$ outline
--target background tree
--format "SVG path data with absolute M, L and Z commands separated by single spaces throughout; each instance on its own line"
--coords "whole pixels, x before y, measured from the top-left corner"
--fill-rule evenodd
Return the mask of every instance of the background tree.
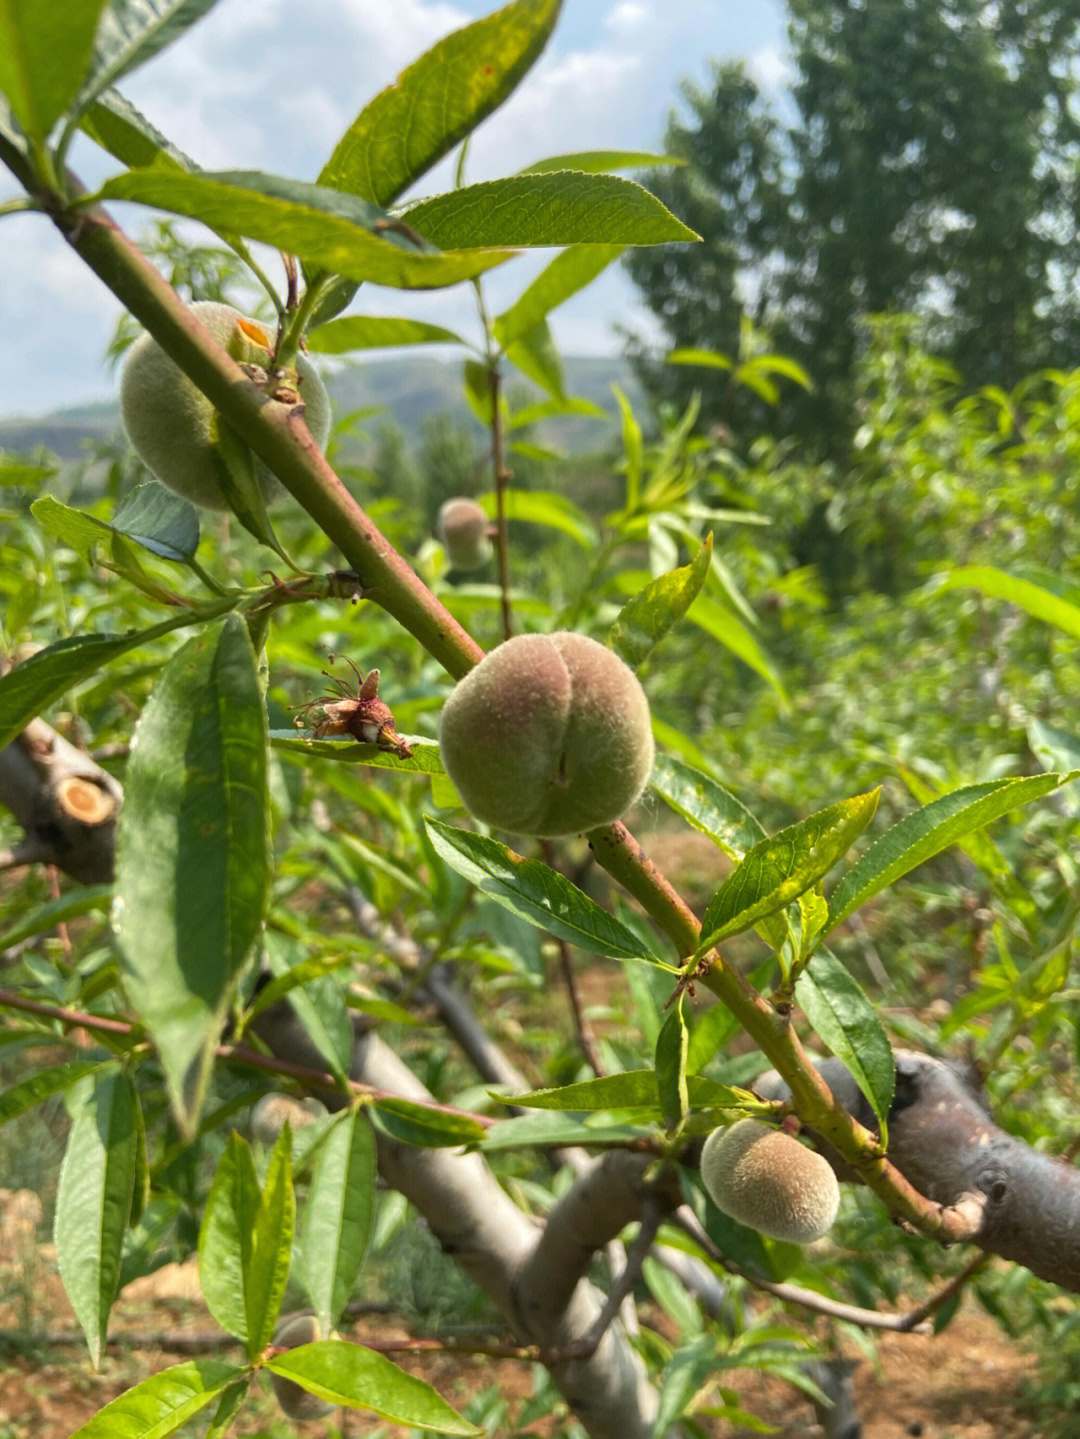
M 852 383 L 866 315 L 909 310 L 927 317 L 932 351 L 955 362 L 968 384 L 1012 385 L 1032 368 L 1073 363 L 1080 351 L 1080 307 L 1077 296 L 1077 160 L 1080 148 L 1073 75 L 1080 25 L 1075 3 L 981 5 L 974 0 L 885 0 L 871 5 L 850 0 L 790 0 L 795 119 L 785 123 L 772 112 L 740 66 L 716 67 L 712 94 L 686 89 L 689 116 L 672 116 L 666 143 L 688 166 L 657 178 L 668 201 L 690 212 L 706 243 L 662 258 L 632 252 L 625 263 L 674 345 L 696 344 L 736 353 L 740 315 L 766 327 L 775 347 L 802 362 L 818 387 L 811 398 L 792 392 L 772 423 L 810 439 L 818 453 L 842 456 L 855 425 Z M 649 374 L 659 392 L 684 396 L 700 376 L 668 372 L 660 385 L 654 368 Z

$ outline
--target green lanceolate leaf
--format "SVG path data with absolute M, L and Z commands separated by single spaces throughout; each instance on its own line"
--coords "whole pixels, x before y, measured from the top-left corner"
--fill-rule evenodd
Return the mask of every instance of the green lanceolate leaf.
M 425 824 L 436 852 L 450 866 L 488 896 L 531 923 L 586 950 L 613 958 L 657 960 L 642 953 L 642 941 L 560 874 L 539 861 L 524 859 L 497 841 L 466 830 L 457 829 L 425 816 Z
M 589 244 L 571 246 L 555 256 L 511 306 L 496 318 L 494 324 L 495 337 L 503 349 L 529 332 L 555 309 L 586 286 L 621 255 L 624 247 L 620 245 Z
M 366 1115 L 352 1110 L 341 1117 L 318 1152 L 302 1219 L 301 1239 L 306 1287 L 324 1334 L 336 1326 L 361 1272 L 370 1240 L 375 1199 L 376 1165 L 375 1138 Z
M 350 316 L 331 320 L 308 333 L 307 340 L 309 350 L 320 353 L 337 354 L 358 350 L 427 344 L 447 344 L 465 345 L 465 341 L 454 332 L 441 326 L 407 318 L 376 316 Z
M 112 890 L 111 885 L 92 885 L 75 888 L 55 899 L 25 910 L 15 924 L 0 934 L 0 951 L 6 950 L 36 935 L 49 932 L 59 925 L 89 913 L 103 913 L 108 911 Z
M 887 1118 L 893 1097 L 895 1082 L 895 1067 L 891 1045 L 875 1009 L 858 984 L 830 951 L 820 949 L 796 982 L 795 995 L 814 1031 L 831 1051 L 845 1064 L 870 1103 L 878 1119 L 883 1140 L 887 1139 Z
M 539 423 L 549 418 L 576 415 L 606 421 L 608 417 L 607 412 L 594 402 L 579 396 L 567 396 L 563 398 L 552 398 L 533 401 L 511 411 L 506 417 L 505 426 L 507 434 Z M 577 515 L 584 514 L 574 506 Z M 518 492 L 528 494 L 535 492 Z
M 322 187 L 253 172 L 181 174 L 151 166 L 114 177 L 101 190 L 100 199 L 127 200 L 197 219 L 216 231 L 264 241 L 330 273 L 402 289 L 438 288 L 472 278 L 511 257 L 505 249 L 456 255 L 418 246 L 401 233 L 399 222 L 363 201 Z
M 958 789 L 911 813 L 878 838 L 843 876 L 829 898 L 829 929 L 833 929 L 864 903 L 899 878 L 965 836 L 1010 812 L 1061 787 L 1080 775 L 1077 771 L 991 781 Z
M 131 102 L 113 89 L 102 93 L 80 117 L 80 128 L 100 146 L 129 168 L 143 168 L 155 165 L 191 172 L 197 168 L 195 163 L 159 132 Z
M 103 543 L 119 532 L 161 557 L 186 564 L 193 558 L 199 542 L 199 523 L 196 508 L 155 482 L 138 486 L 119 506 L 111 522 L 105 522 L 47 496 L 34 502 L 30 510 L 42 528 L 81 553 L 86 553 L 93 545 Z
M 194 558 L 199 542 L 199 514 L 192 504 L 156 483 L 148 483 L 139 486 L 127 496 L 117 509 L 111 522 L 111 528 L 126 535 L 144 548 L 161 557 L 184 564 Z
M 217 1406 L 202 1439 L 224 1439 L 230 1431 L 232 1422 L 241 1408 L 247 1395 L 251 1383 L 246 1374 L 221 1393 Z
M 30 139 L 42 141 L 77 92 L 91 59 L 95 31 L 106 0 L 51 0 L 47 5 L 38 0 L 4 0 L 0 5 L 0 92 L 7 97 L 15 117 Z
M 973 588 L 989 596 L 1009 601 L 1036 618 L 1075 638 L 1080 638 L 1080 596 L 1075 587 L 1048 572 L 1028 569 L 1010 572 L 988 566 L 966 566 L 954 569 L 935 579 L 927 588 L 928 596 L 959 588 Z
M 764 649 L 749 629 L 730 608 L 701 593 L 688 608 L 688 618 L 725 647 L 769 684 L 786 707 L 789 703 L 786 691 L 775 668 Z
M 566 170 L 603 173 L 628 169 L 649 168 L 665 166 L 682 166 L 686 162 L 680 158 L 637 151 L 597 150 L 599 151 L 573 152 L 544 158 L 533 162 L 517 173 L 524 174 Z
M 743 804 L 716 780 L 677 757 L 661 755 L 656 758 L 650 780 L 650 787 L 695 829 L 711 838 L 726 855 L 740 861 L 747 851 L 767 837 L 763 827 Z
M 20 1083 L 16 1084 L 0 1093 L 0 1125 L 48 1098 L 65 1091 L 87 1076 L 115 1066 L 115 1061 L 111 1060 L 78 1060 L 37 1070 Z
M 496 1123 L 486 1131 L 481 1147 L 485 1151 L 516 1149 L 532 1150 L 538 1147 L 583 1145 L 624 1147 L 631 1141 L 654 1137 L 654 1121 L 649 1113 L 638 1123 L 621 1123 L 610 1120 L 605 1111 L 586 1113 L 584 1117 L 556 1112 L 538 1111 Z M 658 1109 L 652 1112 L 658 1118 Z
M 479 1142 L 483 1138 L 485 1127 L 468 1115 L 445 1112 L 406 1099 L 396 1098 L 379 1099 L 372 1109 L 372 1116 L 378 1126 L 393 1138 L 418 1147 L 458 1147 Z
M 118 80 L 149 60 L 179 37 L 216 4 L 218 0 L 112 0 L 105 9 L 97 32 L 90 69 L 71 109 L 76 116 L 88 107 L 103 91 L 116 84 Z
M 560 402 L 567 398 L 562 363 L 546 320 L 541 320 L 528 331 L 520 335 L 507 346 L 505 353 L 508 360 L 536 385 Z
M 262 920 L 268 883 L 266 720 L 251 643 L 243 621 L 232 615 L 188 641 L 166 665 L 136 728 L 118 837 L 114 922 L 122 954 L 124 984 L 135 1012 L 146 1026 L 160 1054 L 174 1110 L 185 1133 L 195 1128 L 213 1052 L 232 994 Z
M 32 487 L 50 479 L 55 475 L 57 466 L 50 464 L 30 463 L 6 454 L 0 450 L 0 487 Z
M 272 1152 L 251 1236 L 251 1246 L 243 1272 L 245 1307 L 249 1357 L 255 1358 L 271 1340 L 280 1310 L 289 1274 L 295 1218 L 295 1199 L 293 1187 L 291 1159 L 291 1135 L 287 1127 L 279 1137 Z
M 598 244 L 606 246 L 647 245 L 700 239 L 657 199 L 637 183 L 612 175 L 562 171 L 509 177 L 465 187 L 420 202 L 406 210 L 407 223 L 443 250 L 495 246 L 534 247 Z
M 657 1040 L 655 1055 L 656 1080 L 661 1113 L 665 1125 L 670 1131 L 679 1127 L 688 1114 L 690 1105 L 687 1078 L 688 1030 L 683 1010 L 683 997 L 681 993 L 668 1013 Z
M 383 205 L 390 203 L 465 137 L 511 93 L 543 50 L 559 14 L 560 0 L 518 0 L 482 20 L 449 34 L 422 56 L 364 108 L 339 142 L 320 175 L 319 182 Z
M 150 629 L 119 635 L 88 634 L 72 637 L 48 646 L 0 677 L 0 748 L 5 745 L 24 729 L 27 723 L 63 695 L 78 681 L 97 672 L 112 660 L 177 628 L 195 622 L 191 615 L 183 614 Z
M 712 556 L 712 537 L 710 533 L 692 563 L 655 578 L 624 605 L 607 636 L 607 644 L 633 668 L 642 664 L 655 647 L 684 615 L 701 590 L 708 575 Z
M 210 427 L 212 438 L 207 455 L 217 483 L 229 507 L 239 522 L 257 541 L 271 549 L 288 564 L 292 564 L 277 538 L 268 515 L 265 493 L 257 475 L 255 457 L 247 445 L 220 414 L 214 413 Z
M 219 1162 L 204 1211 L 198 1244 L 200 1283 L 207 1305 L 218 1324 L 241 1340 L 251 1353 L 246 1296 L 245 1274 L 251 1267 L 254 1232 L 262 1200 L 251 1149 L 234 1131 Z
M 389 1359 L 359 1345 L 339 1340 L 329 1340 L 297 1347 L 267 1362 L 266 1369 L 294 1381 L 328 1402 L 347 1407 L 369 1409 L 385 1421 L 451 1436 L 479 1436 L 484 1432 L 460 1416 L 428 1385 L 397 1368 Z
M 114 1069 L 98 1077 L 75 1114 L 60 1175 L 54 1232 L 61 1278 L 74 1312 L 85 1333 L 95 1368 L 99 1366 L 111 1307 L 118 1291 L 123 1242 L 131 1210 L 137 1158 L 137 1099 L 128 1073 Z
M 508 521 L 540 524 L 568 535 L 584 549 L 593 549 L 597 542 L 596 531 L 589 516 L 570 500 L 560 494 L 543 491 L 526 491 L 510 489 L 503 492 Z M 494 519 L 497 509 L 495 495 L 485 495 L 480 498 L 479 503 L 489 517 Z
M 660 1093 L 657 1073 L 652 1068 L 619 1073 L 556 1088 L 543 1089 L 513 1096 L 498 1094 L 491 1095 L 500 1102 L 523 1108 L 582 1112 L 630 1109 L 646 1109 L 660 1114 Z M 695 1108 L 727 1108 L 744 1106 L 760 1107 L 752 1094 L 720 1084 L 704 1076 L 684 1074 L 686 1104 Z
M 403 757 L 391 751 L 379 749 L 377 745 L 360 743 L 347 738 L 331 738 L 316 740 L 294 730 L 275 730 L 270 732 L 272 748 L 308 764 L 314 756 L 342 762 L 420 774 L 439 775 L 444 773 L 437 742 L 413 736 L 408 737 L 413 751 L 411 757 Z
M 94 545 L 103 542 L 111 532 L 110 526 L 79 510 L 68 506 L 46 494 L 31 504 L 31 512 L 41 528 L 83 555 Z
M 70 1439 L 162 1439 L 176 1432 L 193 1416 L 214 1402 L 239 1373 L 235 1366 L 221 1361 L 201 1359 L 175 1366 L 150 1376 L 109 1403 L 73 1434 Z
M 1080 737 L 1039 720 L 1033 720 L 1027 729 L 1028 742 L 1034 756 L 1044 770 L 1063 772 L 1080 768 Z
M 826 874 L 869 823 L 877 807 L 878 790 L 837 803 L 755 845 L 710 902 L 702 923 L 701 952 L 731 935 L 746 930 L 765 917 L 784 908 Z

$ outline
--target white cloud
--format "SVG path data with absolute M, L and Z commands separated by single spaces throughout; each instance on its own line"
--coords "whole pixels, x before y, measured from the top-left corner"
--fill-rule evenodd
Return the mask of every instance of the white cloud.
M 794 77 L 793 67 L 779 44 L 768 44 L 755 51 L 749 58 L 747 67 L 751 75 L 763 92 L 767 94 L 777 91 L 790 84 Z
M 337 0 L 226 0 L 121 87 L 158 128 L 206 168 L 257 169 L 311 179 L 360 109 L 443 34 L 497 9 L 498 0 Z M 786 80 L 781 0 L 759 0 L 752 6 L 695 0 L 564 0 L 564 13 L 551 43 L 521 88 L 477 133 L 470 153 L 469 178 L 479 180 L 512 172 L 540 156 L 593 148 L 658 148 L 681 78 L 706 79 L 709 58 L 750 56 L 758 81 L 770 89 Z M 0 287 L 0 414 L 30 413 L 108 393 L 112 385 L 100 358 L 120 307 L 38 216 L 3 220 L 4 263 Z M 613 323 L 649 324 L 625 275 L 616 269 L 558 312 L 552 321 L 557 338 L 568 350 L 616 349 Z M 365 288 L 361 308 L 387 313 L 415 314 L 476 333 L 469 286 L 451 294 L 401 295 Z M 522 289 L 544 257 L 531 256 L 504 267 L 484 281 L 493 311 L 503 307 Z M 116 168 L 86 141 L 73 150 L 74 166 L 91 186 Z M 450 183 L 450 163 L 445 161 L 417 187 L 430 193 Z M 117 207 L 118 220 L 137 235 L 145 217 L 137 208 Z M 0 199 L 15 192 L 0 180 Z M 7 338 L 19 335 L 17 356 Z
M 605 18 L 606 27 L 613 32 L 623 34 L 632 34 L 641 30 L 650 18 L 650 7 L 641 0 L 619 0 Z

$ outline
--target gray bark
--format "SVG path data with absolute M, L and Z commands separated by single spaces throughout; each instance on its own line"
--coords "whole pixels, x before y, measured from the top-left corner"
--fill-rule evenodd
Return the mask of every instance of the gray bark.
M 583 1276 L 568 1286 L 533 1261 L 549 1225 L 540 1227 L 511 1201 L 481 1155 L 457 1150 L 420 1148 L 378 1135 L 379 1170 L 386 1182 L 412 1202 L 444 1249 L 490 1297 L 520 1341 L 559 1351 L 585 1341 L 601 1312 L 602 1296 Z M 591 1439 L 650 1439 L 658 1397 L 618 1322 L 607 1329 L 593 1354 L 550 1363 L 551 1377 Z M 375 1034 L 358 1035 L 350 1076 L 355 1080 L 414 1099 L 431 1100 L 430 1093 Z M 284 1004 L 260 1015 L 257 1030 L 277 1056 L 322 1069 L 322 1061 L 303 1028 Z M 626 1214 L 626 1199 L 621 1195 L 614 1203 Z M 602 1243 L 611 1236 L 610 1220 Z
M 981 1216 L 972 1241 L 986 1251 L 1023 1265 L 1036 1275 L 1073 1292 L 1080 1292 L 1080 1169 L 1039 1152 L 996 1126 L 985 1105 L 955 1067 L 913 1051 L 896 1051 L 897 1088 L 889 1119 L 889 1159 L 922 1194 L 944 1207 L 964 1205 Z M 816 1063 L 838 1102 L 869 1129 L 877 1130 L 872 1110 L 847 1069 L 835 1058 Z M 775 1098 L 786 1095 L 786 1086 L 774 1071 L 754 1083 L 759 1095 Z M 851 1177 L 842 1159 L 820 1146 L 841 1179 Z
M 24 831 L 24 840 L 0 857 L 3 867 L 34 863 L 50 863 L 83 884 L 108 883 L 113 877 L 115 824 L 122 797 L 121 786 L 86 753 L 76 748 L 40 719 L 34 719 L 18 737 L 0 751 L 0 802 L 10 810 Z

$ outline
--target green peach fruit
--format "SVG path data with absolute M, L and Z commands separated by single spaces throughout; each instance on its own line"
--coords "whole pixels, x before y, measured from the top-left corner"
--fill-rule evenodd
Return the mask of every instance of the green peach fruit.
M 819 1239 L 833 1226 L 839 1203 L 839 1188 L 834 1172 L 824 1158 L 788 1134 L 749 1118 L 711 1132 L 703 1146 L 700 1169 L 703 1184 L 719 1209 L 737 1222 L 777 1239 L 803 1244 Z
M 292 1419 L 309 1420 L 323 1417 L 333 1412 L 337 1406 L 322 1399 L 293 1381 L 271 1372 L 270 1378 L 275 1397 L 285 1414 Z M 303 1312 L 282 1318 L 275 1332 L 273 1342 L 277 1346 L 288 1349 L 319 1341 L 323 1337 L 316 1317 L 312 1313 Z
M 212 448 L 213 405 L 149 335 L 145 334 L 132 345 L 123 368 L 120 391 L 122 420 L 127 436 L 140 458 L 163 485 L 196 505 L 217 510 L 228 508 L 216 475 Z M 236 361 L 266 369 L 271 363 L 272 338 L 258 321 L 249 319 L 230 306 L 209 300 L 192 303 L 190 311 Z M 328 397 L 316 370 L 307 357 L 299 354 L 295 366 L 308 429 L 321 448 L 329 436 L 330 416 Z M 279 491 L 278 483 L 257 456 L 254 469 L 266 501 Z
M 438 536 L 444 546 L 451 568 L 464 571 L 479 569 L 488 563 L 493 551 L 489 535 L 490 521 L 479 505 L 465 498 L 453 498 L 444 503 L 439 512 L 436 528 Z
M 648 703 L 637 677 L 617 655 L 596 641 L 572 632 L 515 636 L 497 647 L 457 684 L 443 709 L 439 736 L 444 767 L 470 813 L 479 820 L 515 834 L 555 837 L 582 832 L 618 819 L 637 801 L 648 779 L 654 755 Z

